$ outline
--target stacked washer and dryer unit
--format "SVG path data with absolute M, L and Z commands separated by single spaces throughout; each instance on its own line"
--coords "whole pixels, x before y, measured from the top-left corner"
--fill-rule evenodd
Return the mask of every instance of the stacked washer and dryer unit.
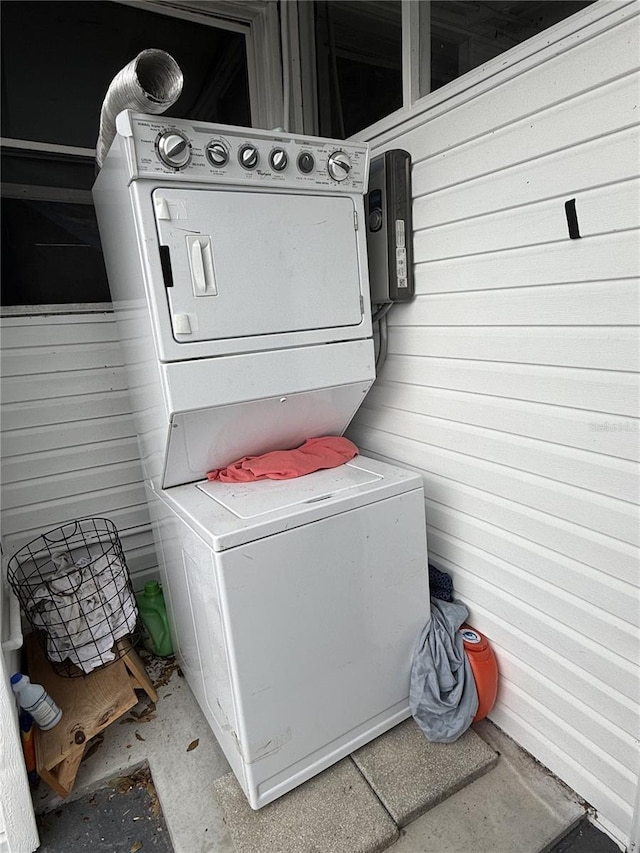
M 408 717 L 409 672 L 414 643 L 430 612 L 422 482 L 417 475 L 359 455 L 346 465 L 291 480 L 232 484 L 207 481 L 206 474 L 243 456 L 299 446 L 308 437 L 343 434 L 375 378 L 363 200 L 368 181 L 369 153 L 363 144 L 125 113 L 118 115 L 116 136 L 93 189 L 100 233 L 126 363 L 147 492 L 177 656 L 188 682 L 253 808 L 267 804 Z

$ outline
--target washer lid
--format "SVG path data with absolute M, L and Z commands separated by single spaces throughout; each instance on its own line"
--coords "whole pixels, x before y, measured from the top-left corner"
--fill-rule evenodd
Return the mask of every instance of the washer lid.
M 298 478 L 280 481 L 264 480 L 249 483 L 227 484 L 215 481 L 179 486 L 161 491 L 159 496 L 217 552 L 228 549 L 422 487 L 422 480 L 417 474 L 360 456 L 356 459 L 337 468 L 320 471 Z
M 380 481 L 383 477 L 365 469 L 351 465 L 343 465 L 338 468 L 317 471 L 312 478 L 308 475 L 290 480 L 266 480 L 250 483 L 225 484 L 215 481 L 197 485 L 199 489 L 241 519 L 249 519 L 290 508 L 295 512 L 304 509 L 305 505 L 337 498 L 352 489 Z

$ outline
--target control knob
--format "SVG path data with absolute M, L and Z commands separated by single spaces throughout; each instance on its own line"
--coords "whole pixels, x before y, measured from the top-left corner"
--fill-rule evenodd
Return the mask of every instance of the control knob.
M 276 148 L 271 153 L 269 159 L 271 166 L 275 171 L 280 172 L 284 171 L 288 164 L 288 159 L 287 154 L 282 148 Z
M 181 132 L 174 130 L 164 131 L 158 138 L 157 143 L 157 152 L 160 159 L 168 166 L 175 169 L 179 169 L 185 167 L 189 162 L 191 158 L 191 147 L 189 141 Z
M 302 152 L 298 158 L 298 167 L 300 171 L 304 174 L 310 174 L 313 170 L 315 166 L 314 156 L 309 152 Z
M 252 169 L 257 166 L 259 159 L 259 153 L 257 149 L 254 145 L 248 144 L 241 147 L 239 154 L 239 161 L 242 166 L 247 169 Z
M 330 176 L 335 180 L 340 182 L 348 178 L 352 167 L 351 161 L 348 155 L 343 151 L 339 150 L 331 154 L 328 159 L 328 171 Z
M 207 159 L 209 160 L 210 164 L 216 168 L 222 168 L 227 164 L 229 157 L 227 149 L 223 143 L 218 141 L 212 141 L 207 145 L 206 152 Z

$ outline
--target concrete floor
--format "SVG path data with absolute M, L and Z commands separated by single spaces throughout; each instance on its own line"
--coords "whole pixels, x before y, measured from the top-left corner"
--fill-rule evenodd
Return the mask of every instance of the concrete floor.
M 474 732 L 499 758 L 487 772 L 400 829 L 385 811 L 386 833 L 367 842 L 321 842 L 325 828 L 332 839 L 337 819 L 335 811 L 316 830 L 307 824 L 316 808 L 293 808 L 294 818 L 286 816 L 287 796 L 295 803 L 316 795 L 318 804 L 323 800 L 323 780 L 320 776 L 278 801 L 277 809 L 268 806 L 247 816 L 240 801 L 240 817 L 232 811 L 224 792 L 235 784 L 226 760 L 185 681 L 172 661 L 154 660 L 149 670 L 158 687 L 159 699 L 156 707 L 146 697 L 121 720 L 113 724 L 89 746 L 68 802 L 107 785 L 110 780 L 134 772 L 141 764 L 148 763 L 175 853 L 281 853 L 277 848 L 260 846 L 261 832 L 270 821 L 287 820 L 295 833 L 291 820 L 300 822 L 301 838 L 305 825 L 317 839 L 311 847 L 297 845 L 296 853 L 314 850 L 323 853 L 370 853 L 387 848 L 394 853 L 497 853 L 541 853 L 549 850 L 585 817 L 584 806 L 575 795 L 486 720 L 472 727 Z M 34 793 L 36 812 L 51 812 L 63 804 L 43 783 Z M 354 775 L 366 786 L 356 762 L 349 758 L 325 772 L 330 783 L 344 773 Z M 246 818 L 254 822 L 255 830 L 247 829 Z M 376 806 L 382 809 L 381 798 L 375 791 Z M 403 779 L 402 785 L 411 789 L 411 780 Z M 392 801 L 393 790 L 384 794 Z

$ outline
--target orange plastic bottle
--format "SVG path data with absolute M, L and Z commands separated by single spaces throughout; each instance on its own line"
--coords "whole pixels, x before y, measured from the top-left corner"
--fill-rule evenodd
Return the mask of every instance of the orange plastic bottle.
M 498 672 L 496 658 L 487 638 L 479 632 L 467 625 L 463 625 L 460 629 L 464 642 L 464 646 L 473 674 L 478 695 L 478 709 L 472 722 L 476 722 L 486 717 L 492 709 L 496 701 L 498 685 Z

